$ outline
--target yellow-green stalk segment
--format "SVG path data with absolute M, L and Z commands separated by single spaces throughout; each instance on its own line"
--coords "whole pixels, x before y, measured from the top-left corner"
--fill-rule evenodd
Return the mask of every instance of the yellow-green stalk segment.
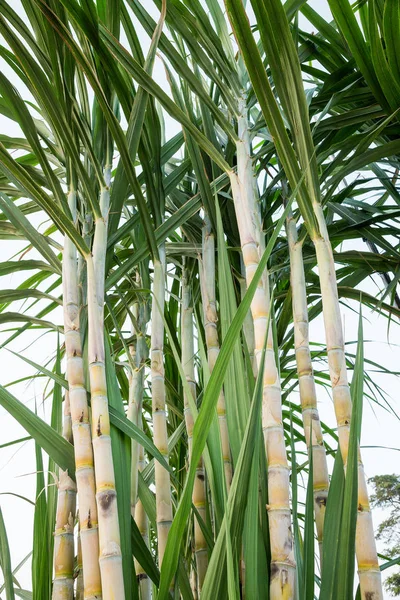
M 194 354 L 193 309 L 187 271 L 184 267 L 182 278 L 181 346 L 182 354 L 182 364 L 186 379 L 192 398 L 196 400 L 196 386 L 195 377 Z M 201 593 L 208 563 L 207 543 L 197 517 L 194 521 L 194 544 L 197 574 L 197 578 L 191 579 L 197 594 Z M 204 523 L 206 522 L 206 498 L 205 479 L 203 459 L 201 458 L 197 466 L 192 498 L 193 503 Z M 186 390 L 184 396 L 184 411 L 188 442 L 189 465 L 191 460 L 194 421 Z
M 260 360 L 265 338 L 267 334 L 267 344 L 265 356 L 262 416 L 262 422 L 268 467 L 268 509 L 271 555 L 270 600 L 292 600 L 295 596 L 295 577 L 296 565 L 294 556 L 291 521 L 289 472 L 282 419 L 282 410 L 280 380 L 275 358 L 272 329 L 267 330 L 270 307 L 270 297 L 267 271 L 259 283 L 251 304 L 255 336 L 255 351 L 257 362 Z M 244 98 L 240 107 L 241 114 L 238 121 L 237 164 L 237 174 L 231 171 L 230 179 L 239 231 L 247 285 L 249 285 L 258 266 L 263 245 L 261 228 L 254 196 L 254 189 L 246 106 Z
M 200 266 L 201 290 L 202 301 L 207 353 L 208 362 L 210 373 L 213 371 L 220 349 L 217 326 L 218 318 L 216 304 L 215 279 L 216 275 L 215 268 L 215 240 L 208 217 L 206 215 L 202 235 L 202 262 Z M 225 477 L 227 489 L 229 491 L 232 479 L 232 468 L 225 400 L 224 392 L 222 388 L 217 403 L 217 411 L 222 450 L 224 465 Z
M 154 437 L 154 444 L 168 462 L 168 445 L 165 392 L 163 347 L 164 337 L 164 327 L 163 316 L 165 296 L 165 246 L 159 246 L 159 258 L 154 259 L 154 264 L 151 337 L 151 374 L 152 396 L 152 414 Z M 157 524 L 158 550 L 159 566 L 161 567 L 165 551 L 168 534 L 172 523 L 172 505 L 170 479 L 170 473 L 155 459 L 156 516 Z
M 350 390 L 348 382 L 343 333 L 338 294 L 335 268 L 332 250 L 326 225 L 321 205 L 317 203 L 314 208 L 318 221 L 319 229 L 319 235 L 312 236 L 316 251 L 321 290 L 328 359 L 334 406 L 338 428 L 339 442 L 345 470 L 347 465 L 352 407 Z M 372 519 L 363 464 L 359 451 L 358 456 L 358 509 L 356 535 L 356 554 L 360 583 L 361 596 L 362 600 L 382 600 L 383 596 L 380 570 L 378 560 Z
M 98 560 L 99 547 L 97 508 L 95 494 L 95 482 L 93 456 L 86 387 L 85 386 L 84 365 L 82 357 L 82 348 L 79 319 L 80 306 L 79 301 L 77 253 L 75 246 L 67 236 L 64 243 L 63 264 L 63 300 L 66 366 L 70 405 L 76 469 L 76 479 L 79 508 L 79 519 L 83 567 L 85 571 L 84 594 L 85 600 L 101 599 L 102 593 L 100 573 Z M 71 190 L 68 196 L 68 201 L 73 218 L 76 219 L 76 196 L 75 191 Z
M 104 327 L 104 296 L 105 262 L 107 246 L 107 233 L 110 193 L 109 188 L 111 176 L 111 168 L 105 168 L 105 186 L 101 189 L 100 200 L 101 215 L 96 216 L 92 255 L 86 256 L 87 268 L 88 336 L 88 354 L 91 395 L 92 431 L 92 440 L 95 465 L 96 494 L 99 528 L 99 558 L 103 596 L 104 600 L 124 599 L 124 586 L 120 537 L 114 469 L 112 455 L 105 364 Z M 86 577 L 86 569 L 84 564 L 84 581 Z
M 322 560 L 323 528 L 329 485 L 329 479 L 327 461 L 317 403 L 316 387 L 313 372 L 309 341 L 309 332 L 308 309 L 302 247 L 302 243 L 298 239 L 296 223 L 291 213 L 287 220 L 287 232 L 290 261 L 290 279 L 291 283 L 295 349 L 300 398 L 305 436 L 308 452 L 312 451 L 313 459 L 313 486 L 315 521 L 319 546 L 320 560 Z
M 144 367 L 148 352 L 145 336 L 146 330 L 145 308 L 136 301 L 131 308 L 136 327 L 132 322 L 132 330 L 133 342 L 129 347 L 131 367 L 129 381 L 129 394 L 128 417 L 137 427 L 142 427 L 142 409 L 144 382 Z M 143 506 L 138 496 L 138 472 L 144 471 L 145 463 L 143 447 L 132 439 L 131 470 L 131 513 L 147 546 L 149 542 L 148 535 L 148 519 Z M 135 570 L 139 583 L 141 600 L 149 600 L 151 596 L 151 582 L 147 574 L 139 562 L 135 558 Z M 140 286 L 140 277 L 138 272 L 136 281 Z
M 54 577 L 52 595 L 52 600 L 73 600 L 74 596 L 74 523 L 76 507 L 76 484 L 68 475 L 66 471 L 60 471 L 59 480 L 57 484 L 58 488 L 58 492 L 54 541 Z M 67 390 L 64 401 L 63 429 L 62 432 L 63 436 L 67 441 L 72 442 L 72 427 L 70 410 L 69 395 Z

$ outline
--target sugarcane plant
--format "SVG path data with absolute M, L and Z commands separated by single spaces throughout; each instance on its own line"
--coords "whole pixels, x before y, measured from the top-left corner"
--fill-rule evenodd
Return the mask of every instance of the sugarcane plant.
M 0 450 L 24 443 L 35 448 L 33 504 L 33 544 L 18 567 L 14 563 L 15 542 L 10 524 L 0 510 L 0 595 L 38 600 L 146 600 L 232 598 L 283 600 L 383 599 L 381 570 L 395 563 L 379 561 L 360 447 L 363 399 L 393 409 L 368 367 L 377 365 L 364 356 L 362 317 L 370 311 L 391 328 L 398 328 L 399 230 L 397 49 L 398 11 L 391 0 L 369 0 L 352 7 L 348 0 L 327 0 L 334 20 L 329 22 L 302 2 L 222 0 L 193 1 L 21 0 L 21 4 L 0 0 L 0 117 L 6 126 L 0 136 L 0 238 L 8 258 L 0 263 L 0 274 L 11 282 L 0 294 L 1 351 L 36 373 L 0 382 L 0 404 L 26 431 L 26 436 L 0 444 Z M 341 314 L 347 305 L 360 315 L 356 354 L 346 345 Z M 34 381 L 44 401 L 32 411 L 22 399 L 25 384 Z M 321 421 L 318 404 L 326 401 L 326 389 L 332 394 L 336 422 Z M 314 340 L 309 330 L 314 319 L 324 325 L 325 343 Z M 32 574 L 22 580 L 19 570 L 29 560 Z M 375 296 L 367 291 L 370 279 L 379 289 Z M 359 589 L 355 592 L 355 558 L 358 564 Z M 46 481 L 42 453 L 49 456 Z M 315 30 L 300 27 L 305 18 Z

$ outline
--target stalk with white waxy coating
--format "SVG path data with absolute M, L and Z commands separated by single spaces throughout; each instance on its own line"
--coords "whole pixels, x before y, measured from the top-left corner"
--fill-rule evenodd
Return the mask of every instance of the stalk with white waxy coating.
M 69 401 L 70 405 L 76 469 L 76 479 L 79 509 L 79 519 L 83 567 L 85 571 L 84 594 L 85 600 L 102 599 L 102 590 L 99 565 L 98 561 L 99 549 L 98 526 L 93 455 L 85 379 L 79 318 L 80 309 L 79 298 L 77 252 L 74 244 L 67 236 L 64 243 L 63 262 L 63 298 L 65 345 L 67 379 L 69 387 Z M 76 218 L 76 193 L 72 188 L 67 199 L 74 221 Z
M 328 359 L 334 406 L 338 428 L 339 443 L 345 469 L 347 465 L 352 405 L 350 390 L 348 383 L 343 331 L 342 326 L 334 260 L 328 233 L 321 205 L 315 202 L 314 209 L 319 227 L 319 235 L 312 236 L 316 251 L 321 290 Z M 363 464 L 359 451 L 358 456 L 358 506 L 356 536 L 356 554 L 362 600 L 383 600 L 383 593 L 372 519 Z
M 188 386 L 194 402 L 196 398 L 196 390 L 194 358 L 193 306 L 191 300 L 191 292 L 188 281 L 188 273 L 184 267 L 182 277 L 181 341 L 182 359 L 182 364 Z M 197 518 L 195 516 L 194 523 L 194 543 L 197 572 L 197 581 L 194 580 L 196 592 L 201 593 L 202 588 L 208 564 L 208 558 L 207 543 Z M 192 501 L 200 516 L 204 523 L 206 522 L 206 495 L 203 459 L 201 458 L 197 466 L 195 479 L 192 496 Z M 194 422 L 193 415 L 190 407 L 188 395 L 185 390 L 184 395 L 184 411 L 188 442 L 189 464 L 191 460 Z
M 68 475 L 66 471 L 60 471 L 59 481 L 57 485 L 58 489 L 58 493 L 54 539 L 54 569 L 55 573 L 52 592 L 52 600 L 73 600 L 74 596 L 74 583 L 73 579 L 74 571 L 74 523 L 76 507 L 76 484 Z M 67 441 L 72 442 L 72 427 L 70 409 L 69 396 L 68 391 L 66 391 L 64 403 L 63 432 L 63 436 Z
M 144 379 L 144 365 L 148 354 L 148 350 L 145 338 L 146 328 L 146 321 L 144 317 L 145 308 L 136 301 L 133 305 L 131 310 L 136 323 L 137 330 L 132 322 L 132 336 L 135 336 L 134 341 L 129 347 L 131 359 L 131 369 L 129 381 L 129 393 L 128 418 L 138 427 L 142 427 L 142 410 Z M 132 451 L 131 460 L 131 513 L 146 544 L 148 547 L 148 519 L 141 501 L 138 497 L 138 472 L 143 471 L 145 464 L 143 447 L 132 439 L 131 447 Z M 135 570 L 139 583 L 141 600 L 150 600 L 152 585 L 147 573 L 135 558 Z M 140 276 L 137 272 L 137 282 L 140 287 Z
M 101 187 L 100 204 L 101 215 L 96 216 L 92 255 L 86 256 L 87 270 L 88 334 L 88 353 L 92 416 L 92 440 L 95 465 L 96 494 L 99 528 L 99 558 L 103 596 L 103 600 L 114 600 L 125 598 L 117 502 L 117 495 L 115 487 L 115 478 L 111 444 L 105 363 L 104 328 L 104 304 L 105 264 L 107 245 L 107 233 L 110 193 L 109 188 L 111 176 L 111 168 L 105 168 L 105 186 Z M 86 570 L 84 565 L 84 581 L 86 576 Z
M 267 329 L 270 307 L 270 295 L 267 271 L 259 282 L 251 304 L 255 336 L 255 351 L 257 362 L 261 359 L 266 334 L 267 340 L 264 369 L 262 420 L 268 468 L 268 512 L 270 536 L 271 560 L 270 600 L 293 600 L 295 596 L 296 563 L 294 557 L 291 521 L 289 474 L 282 418 L 281 392 L 279 374 L 276 364 L 272 328 Z M 260 254 L 263 250 L 262 232 L 254 194 L 254 187 L 245 98 L 240 101 L 240 116 L 238 120 L 237 165 L 237 173 L 230 172 L 231 185 L 239 231 L 247 285 L 249 285 L 259 264 Z
M 215 265 L 215 240 L 208 217 L 206 215 L 202 235 L 202 261 L 200 265 L 200 273 L 201 291 L 208 363 L 210 372 L 212 372 L 219 354 L 220 350 L 217 327 L 217 323 L 218 319 L 216 305 L 215 278 L 216 278 Z M 229 491 L 232 479 L 232 468 L 225 400 L 224 392 L 222 388 L 218 398 L 217 407 L 217 411 L 223 458 L 224 463 L 225 479 L 228 492 Z
M 291 283 L 295 349 L 298 379 L 303 422 L 307 448 L 312 451 L 313 459 L 313 483 L 314 509 L 320 558 L 322 562 L 323 527 L 329 486 L 329 479 L 327 461 L 317 403 L 316 387 L 313 372 L 309 342 L 308 304 L 307 300 L 302 247 L 302 243 L 298 241 L 296 223 L 291 213 L 287 220 L 287 232 L 290 261 L 290 279 Z
M 152 396 L 152 413 L 154 437 L 154 443 L 166 460 L 168 460 L 168 443 L 166 413 L 163 348 L 164 338 L 164 327 L 163 316 L 165 296 L 165 246 L 159 246 L 159 257 L 153 261 L 154 268 L 151 331 L 151 374 Z M 155 459 L 156 516 L 157 524 L 158 552 L 159 566 L 161 567 L 165 551 L 167 540 L 173 517 L 170 481 L 170 473 Z

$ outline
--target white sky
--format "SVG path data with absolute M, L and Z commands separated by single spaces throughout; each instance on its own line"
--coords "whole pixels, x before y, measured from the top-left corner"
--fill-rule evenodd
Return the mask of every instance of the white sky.
M 362 439 L 362 452 L 367 478 L 377 474 L 398 473 L 399 449 L 399 423 L 398 418 L 379 407 L 366 402 L 364 407 Z M 34 444 L 30 442 L 0 450 L 0 494 L 12 493 L 21 495 L 33 500 L 35 491 L 35 467 Z M 396 343 L 399 338 L 400 327 L 393 323 L 388 335 L 386 319 L 364 309 L 365 357 L 384 365 L 389 370 L 399 370 L 399 350 Z M 3 495 L 0 499 L 10 543 L 13 569 L 31 549 L 33 521 L 33 507 L 25 501 L 9 495 Z M 54 334 L 47 334 L 38 340 L 35 332 L 28 332 L 11 346 L 14 351 L 21 352 L 36 362 L 45 364 L 56 348 Z M 49 419 L 49 403 L 43 404 L 43 387 L 34 379 L 31 383 L 21 383 L 9 390 L 34 411 L 36 403 L 38 412 L 43 418 Z M 3 384 L 34 373 L 34 369 L 15 356 L 4 350 L 0 350 L 0 383 Z M 1 428 L 0 433 L 0 445 L 26 435 L 25 431 L 0 407 Z M 399 412 L 399 380 L 394 376 L 377 373 L 373 378 L 387 393 L 394 411 Z M 358 316 L 351 310 L 343 308 L 346 343 L 357 340 Z M 319 390 L 319 407 L 321 419 L 333 425 L 335 420 L 332 402 L 329 395 Z M 21 242 L 0 241 L 0 261 L 5 261 L 22 249 Z M 9 277 L 0 278 L 1 289 L 14 288 L 25 279 L 27 275 L 17 273 Z M 310 338 L 315 342 L 324 342 L 322 318 L 311 322 Z M 29 560 L 17 577 L 25 589 L 31 589 L 30 564 Z M 18 129 L 0 114 L 0 132 L 7 135 L 18 135 Z M 154 76 L 158 83 L 168 90 L 161 61 L 156 60 Z M 315 0 L 308 2 L 326 18 L 329 13 L 326 0 Z M 169 117 L 166 121 L 167 137 L 174 135 L 181 127 Z M 20 90 L 25 99 L 28 95 L 3 62 L 1 68 Z M 376 526 L 384 516 L 384 511 L 374 510 L 374 522 Z M 363 288 L 376 296 L 377 289 L 372 280 Z M 52 314 L 52 319 L 62 324 L 61 309 Z M 149 45 L 147 37 L 142 33 L 141 38 L 145 52 Z M 9 0 L 14 8 L 19 6 L 19 0 Z M 40 223 L 35 215 L 31 221 L 39 227 Z M 145 4 L 148 11 L 151 3 L 146 0 Z M 26 258 L 35 258 L 32 251 Z M 357 304 L 353 302 L 351 306 L 357 311 Z M 35 341 L 33 345 L 25 351 L 26 346 Z M 0 342 L 7 338 L 1 334 Z M 291 400 L 298 401 L 294 394 Z M 355 352 L 355 345 L 350 350 Z

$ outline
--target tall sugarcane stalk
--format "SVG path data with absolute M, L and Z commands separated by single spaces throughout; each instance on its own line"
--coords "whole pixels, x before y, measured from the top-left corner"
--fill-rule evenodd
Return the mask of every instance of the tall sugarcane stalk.
M 188 386 L 193 400 L 196 400 L 196 390 L 194 358 L 193 309 L 187 269 L 184 267 L 182 277 L 181 339 L 182 364 Z M 197 573 L 197 577 L 194 581 L 197 592 L 201 593 L 208 563 L 207 543 L 197 517 L 194 518 L 194 544 Z M 206 498 L 205 479 L 203 459 L 201 458 L 197 467 L 195 481 L 193 489 L 192 500 L 195 507 L 204 523 L 206 522 Z M 191 463 L 194 421 L 187 392 L 184 391 L 184 412 L 188 441 L 188 447 L 189 463 Z
M 268 56 L 274 83 L 291 130 L 295 153 L 285 130 L 285 124 L 281 118 L 268 78 L 263 70 L 260 79 L 258 69 L 263 67 L 259 54 L 252 54 L 241 43 L 244 59 L 263 112 L 277 147 L 278 153 L 293 190 L 297 187 L 297 200 L 310 236 L 315 246 L 320 280 L 328 358 L 335 410 L 339 433 L 339 440 L 344 466 L 347 462 L 351 413 L 351 398 L 348 384 L 343 335 L 334 262 L 327 228 L 320 199 L 320 184 L 314 144 L 310 124 L 308 105 L 304 92 L 301 69 L 296 48 L 285 12 L 279 0 L 272 0 L 267 3 L 253 3 L 257 19 L 264 21 L 264 27 L 260 30 L 262 43 Z M 361 596 L 363 600 L 381 600 L 383 595 L 371 514 L 363 466 L 359 454 L 358 477 L 358 512 L 356 538 L 356 553 L 359 571 Z M 225 0 L 229 11 L 232 7 L 230 0 Z M 233 19 L 238 26 L 237 13 Z M 304 182 L 299 181 L 304 172 Z
M 146 326 L 145 309 L 137 300 L 132 307 L 132 316 L 135 321 L 132 325 L 132 334 L 134 341 L 129 347 L 131 359 L 131 369 L 129 381 L 129 393 L 128 418 L 138 427 L 142 427 L 142 411 L 144 380 L 144 365 L 148 355 L 148 349 L 145 337 Z M 143 446 L 132 440 L 131 447 L 131 513 L 146 544 L 148 547 L 148 519 L 142 503 L 138 496 L 138 472 L 142 472 L 145 466 L 145 462 Z M 141 600 L 150 600 L 152 585 L 146 571 L 135 558 L 135 572 L 139 582 Z M 137 272 L 136 282 L 140 285 L 140 276 Z
M 67 471 L 60 471 L 59 480 L 57 484 L 58 488 L 58 492 L 54 538 L 54 577 L 52 595 L 52 600 L 73 600 L 74 596 L 74 523 L 76 507 L 76 484 L 68 475 Z M 69 392 L 66 390 L 64 402 L 64 410 L 62 435 L 67 441 L 72 442 L 72 423 L 70 409 Z
M 124 598 L 124 585 L 117 504 L 117 495 L 115 487 L 115 478 L 111 444 L 105 363 L 104 326 L 105 263 L 107 246 L 107 232 L 110 195 L 111 167 L 106 167 L 105 172 L 105 183 L 102 187 L 100 195 L 100 214 L 96 215 L 92 254 L 86 257 L 87 269 L 88 333 L 88 351 L 92 417 L 92 440 L 95 465 L 96 493 L 99 527 L 99 558 L 103 595 L 104 600 L 113 600 L 117 598 Z M 87 572 L 84 565 L 84 578 Z
M 308 310 L 302 247 L 302 242 L 298 240 L 296 223 L 291 213 L 287 220 L 287 232 L 290 261 L 290 274 L 294 331 L 294 340 L 302 416 L 306 442 L 309 453 L 312 452 L 314 509 L 320 558 L 322 562 L 323 527 L 329 486 L 329 479 L 327 461 L 317 403 L 316 387 L 313 372 L 309 341 L 309 331 Z
M 98 560 L 99 547 L 97 508 L 95 494 L 95 481 L 93 455 L 85 379 L 79 318 L 80 312 L 77 254 L 75 246 L 69 238 L 65 236 L 63 259 L 63 297 L 66 367 L 69 390 L 69 401 L 70 405 L 76 469 L 76 478 L 79 508 L 79 520 L 83 567 L 85 571 L 84 590 L 84 600 L 92 600 L 101 598 L 102 590 L 100 572 Z M 76 192 L 72 187 L 68 195 L 68 202 L 74 221 L 76 218 Z
M 265 355 L 262 421 L 268 467 L 268 515 L 270 535 L 271 563 L 270 596 L 271 600 L 285 599 L 290 600 L 295 597 L 295 578 L 296 566 L 294 556 L 291 523 L 289 472 L 282 419 L 281 390 L 271 326 L 267 331 L 270 309 L 270 297 L 268 275 L 267 271 L 259 282 L 251 304 L 255 336 L 255 353 L 258 365 L 262 354 L 265 339 L 267 335 L 267 343 Z M 237 172 L 229 173 L 239 231 L 247 285 L 249 285 L 259 264 L 260 256 L 264 246 L 261 233 L 261 226 L 254 194 L 253 175 L 245 96 L 239 104 L 237 155 Z
M 152 413 L 154 436 L 154 443 L 166 460 L 168 460 L 168 438 L 167 431 L 163 351 L 164 335 L 164 327 L 163 316 L 165 297 L 165 249 L 163 245 L 159 247 L 159 257 L 154 259 L 153 294 L 151 340 L 151 373 L 152 395 Z M 170 482 L 170 473 L 155 459 L 156 514 L 157 523 L 158 553 L 159 564 L 161 568 L 168 536 L 172 521 L 172 506 Z
M 77 548 L 77 561 L 76 566 L 77 570 L 76 581 L 76 591 L 75 600 L 84 600 L 84 591 L 83 572 L 82 555 L 82 551 L 80 531 L 79 522 L 78 525 Z
M 321 290 L 328 360 L 335 413 L 338 427 L 339 443 L 345 470 L 347 465 L 352 407 L 350 388 L 348 382 L 342 323 L 341 318 L 335 267 L 332 249 L 322 208 L 319 203 L 314 203 L 314 210 L 318 221 L 319 233 L 312 236 L 316 251 Z M 362 600 L 383 600 L 383 593 L 371 512 L 363 464 L 359 450 L 358 455 L 358 506 L 356 536 L 356 554 Z
M 210 374 L 213 370 L 220 351 L 219 340 L 217 326 L 218 318 L 216 304 L 216 298 L 215 281 L 216 277 L 215 264 L 215 239 L 211 227 L 210 221 L 206 214 L 202 234 L 202 262 L 200 266 L 201 292 L 208 363 Z M 226 485 L 229 492 L 232 479 L 232 467 L 226 411 L 225 396 L 222 388 L 218 398 L 217 407 L 217 411 L 224 467 Z

